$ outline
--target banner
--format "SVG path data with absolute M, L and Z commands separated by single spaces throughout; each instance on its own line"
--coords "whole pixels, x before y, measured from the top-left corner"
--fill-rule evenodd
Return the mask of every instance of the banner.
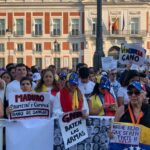
M 19 93 L 11 93 L 9 96 L 9 105 L 13 110 L 11 114 L 10 113 L 10 118 L 11 120 L 15 120 L 27 118 L 49 118 L 50 116 L 50 94 L 45 92 L 41 93 L 29 93 L 21 92 Z
M 63 139 L 64 143 L 66 149 L 80 142 L 81 142 L 88 137 L 88 135 L 86 125 L 86 120 L 84 119 L 82 119 L 82 112 L 80 111 L 75 111 L 77 112 L 72 112 L 66 113 L 61 117 L 59 118 L 59 122 L 60 126 Z
M 122 44 L 120 50 L 119 58 L 119 62 L 122 64 L 133 64 L 142 65 L 144 63 L 146 51 L 145 49 L 136 44 Z
M 128 123 L 114 123 L 113 126 L 112 130 L 113 134 L 113 139 L 110 140 L 109 150 L 117 150 L 115 149 L 122 150 L 149 150 L 150 148 L 150 138 L 149 134 L 150 132 L 150 128 L 144 127 L 146 126 L 139 125 L 135 125 Z
M 100 149 L 104 150 L 108 150 L 109 142 L 108 132 L 110 131 L 112 123 L 114 118 L 112 117 L 104 117 L 94 116 L 90 116 L 90 117 L 86 119 L 86 123 L 88 135 L 88 138 L 87 138 L 81 142 L 74 145 L 67 149 L 65 149 L 65 148 L 62 136 L 61 131 L 59 124 L 59 121 L 57 120 L 54 121 L 54 145 L 53 150 L 100 150 Z
M 11 121 L 6 125 L 6 150 L 53 150 L 53 133 L 54 129 L 53 120 L 43 119 L 31 119 L 29 120 Z

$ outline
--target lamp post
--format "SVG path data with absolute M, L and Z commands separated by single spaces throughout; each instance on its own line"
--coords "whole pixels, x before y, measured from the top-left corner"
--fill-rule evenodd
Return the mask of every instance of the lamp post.
M 97 27 L 96 42 L 96 48 L 93 59 L 94 68 L 97 70 L 98 70 L 102 67 L 101 58 L 102 57 L 104 57 L 103 47 L 103 43 L 102 30 L 102 0 L 97 0 Z
M 11 35 L 12 33 L 10 29 L 8 29 L 10 28 L 6 29 L 6 33 L 8 38 L 8 46 L 7 44 L 8 50 L 8 63 L 10 63 L 10 41 Z

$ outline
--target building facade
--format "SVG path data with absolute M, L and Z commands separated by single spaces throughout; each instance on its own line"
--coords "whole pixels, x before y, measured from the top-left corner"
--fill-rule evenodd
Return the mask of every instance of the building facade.
M 74 68 L 78 62 L 84 62 L 88 64 L 88 66 L 93 66 L 93 55 L 95 51 L 96 27 L 97 18 L 96 9 L 96 0 L 0 0 L 0 68 L 11 62 L 17 63 L 22 62 L 28 65 L 29 67 L 36 64 L 42 68 L 49 66 L 51 64 L 55 64 L 57 68 L 67 67 Z M 126 0 L 103 0 L 103 8 L 102 12 L 103 18 L 103 46 L 105 55 L 112 55 L 117 58 L 119 52 L 119 48 L 122 43 L 136 43 L 140 44 L 147 49 L 147 56 L 150 56 L 150 42 L 149 29 L 150 25 L 149 23 L 150 15 L 149 11 L 150 5 L 148 1 Z

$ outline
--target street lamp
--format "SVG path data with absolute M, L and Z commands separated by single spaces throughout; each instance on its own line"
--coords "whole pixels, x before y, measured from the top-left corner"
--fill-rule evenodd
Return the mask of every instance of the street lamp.
M 8 29 L 10 28 L 6 29 L 6 34 L 8 38 L 8 45 L 7 43 L 8 51 L 8 63 L 10 63 L 10 40 L 12 33 L 10 29 Z
M 97 27 L 96 42 L 96 48 L 93 59 L 94 68 L 97 70 L 98 70 L 102 67 L 101 58 L 102 57 L 104 57 L 103 47 L 103 43 L 102 30 L 102 0 L 97 0 Z

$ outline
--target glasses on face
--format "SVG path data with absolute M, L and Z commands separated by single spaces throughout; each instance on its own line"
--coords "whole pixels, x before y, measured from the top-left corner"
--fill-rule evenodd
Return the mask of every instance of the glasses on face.
M 111 73 L 111 75 L 117 75 L 117 73 Z
M 130 96 L 134 94 L 135 95 L 140 95 L 140 92 L 136 90 L 137 91 L 131 91 L 133 90 L 129 91 L 128 92 L 129 97 Z

